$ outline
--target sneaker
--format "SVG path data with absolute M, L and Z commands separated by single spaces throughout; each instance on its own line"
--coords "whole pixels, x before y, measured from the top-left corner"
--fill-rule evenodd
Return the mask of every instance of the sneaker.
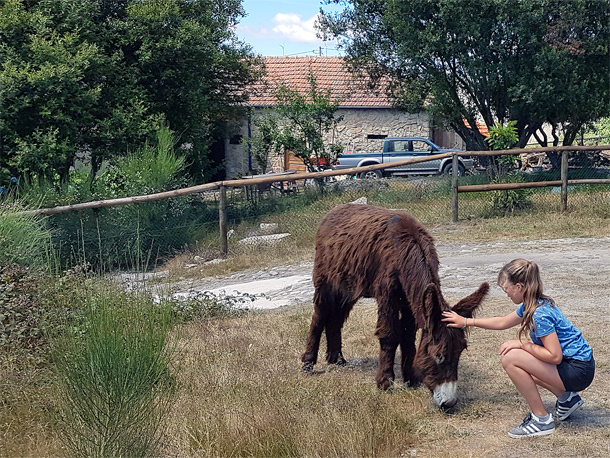
M 508 436 L 512 438 L 530 437 L 537 436 L 543 436 L 551 434 L 555 429 L 555 424 L 552 416 L 548 414 L 548 420 L 544 421 L 541 421 L 535 417 L 530 412 L 524 419 L 522 424 L 512 429 L 508 432 Z
M 572 392 L 567 400 L 562 402 L 558 401 L 556 402 L 555 409 L 553 416 L 559 421 L 563 421 L 567 419 L 570 415 L 582 406 L 584 402 L 581 398 L 578 393 Z

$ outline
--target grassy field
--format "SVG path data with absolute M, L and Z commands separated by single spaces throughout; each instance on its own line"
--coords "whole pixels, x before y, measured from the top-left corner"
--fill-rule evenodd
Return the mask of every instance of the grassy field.
M 610 353 L 606 325 L 592 314 L 581 323 L 583 331 L 595 350 L 598 370 L 594 384 L 584 394 L 586 406 L 548 438 L 515 441 L 506 436 L 506 431 L 515 425 L 515 416 L 527 411 L 524 403 L 502 371 L 496 351 L 501 342 L 514 336 L 514 331 L 491 333 L 476 329 L 471 333 L 469 349 L 463 354 L 460 366 L 460 401 L 456 410 L 448 415 L 434 408 L 428 389 L 405 389 L 398 384 L 392 392 L 379 392 L 374 385 L 378 345 L 373 333 L 376 316 L 375 304 L 364 300 L 355 309 L 345 326 L 344 339 L 348 367 L 337 368 L 319 364 L 313 377 L 300 372 L 300 359 L 311 315 L 311 303 L 279 310 L 197 319 L 178 325 L 171 335 L 178 347 L 173 366 L 177 377 L 177 401 L 166 418 L 159 456 L 178 457 L 272 457 L 295 456 L 320 457 L 513 457 L 534 456 L 610 457 L 610 401 L 606 388 L 610 383 Z M 68 456 L 68 452 L 60 440 L 56 415 L 61 399 L 56 370 L 48 356 L 16 351 L 3 353 L 0 368 L 0 457 Z M 546 210 L 507 217 L 463 219 L 457 224 L 448 223 L 446 199 L 422 198 L 407 202 L 394 195 L 369 195 L 369 203 L 408 210 L 425 222 L 438 242 L 522 240 L 546 240 L 573 237 L 610 237 L 608 201 L 573 209 L 564 214 Z M 245 269 L 313 260 L 313 243 L 316 225 L 329 208 L 346 200 L 336 197 L 310 205 L 304 212 L 267 217 L 264 222 L 275 222 L 292 236 L 282 245 L 252 248 L 231 241 L 229 257 L 225 262 L 183 269 L 196 255 L 211 260 L 217 252 L 205 244 L 183 252 L 163 266 L 173 278 L 224 275 Z M 485 316 L 501 313 L 503 302 L 490 298 L 485 304 Z M 52 296 L 70 303 L 69 290 L 55 284 Z M 31 294 L 51 294 L 43 285 Z M 246 234 L 252 227 L 235 227 L 237 233 Z M 550 409 L 555 400 L 545 394 L 544 399 Z M 451 304 L 460 298 L 446 297 Z M 87 281 L 76 285 L 86 289 Z M 601 280 L 598 288 L 607 288 Z
M 209 322 L 190 323 L 181 332 L 181 395 L 171 420 L 166 451 L 170 456 L 223 456 L 394 457 L 409 456 L 442 458 L 535 456 L 607 457 L 610 444 L 610 400 L 606 392 L 610 377 L 608 369 L 609 343 L 593 317 L 582 327 L 598 357 L 598 373 L 594 385 L 582 394 L 587 405 L 549 437 L 516 441 L 505 434 L 514 426 L 516 415 L 527 412 L 527 407 L 502 370 L 496 350 L 504 340 L 514 337 L 514 331 L 492 333 L 478 329 L 472 330 L 469 348 L 463 355 L 460 365 L 459 405 L 453 413 L 446 414 L 436 409 L 426 388 L 406 389 L 398 384 L 392 392 L 381 392 L 374 386 L 378 346 L 373 334 L 376 317 L 376 306 L 369 302 L 358 305 L 345 326 L 344 346 L 349 364 L 344 369 L 319 363 L 313 376 L 301 373 L 299 360 L 310 318 L 310 305 Z M 488 300 L 485 305 L 485 314 L 505 313 L 505 300 Z M 547 392 L 543 398 L 549 409 L 554 405 L 554 398 Z

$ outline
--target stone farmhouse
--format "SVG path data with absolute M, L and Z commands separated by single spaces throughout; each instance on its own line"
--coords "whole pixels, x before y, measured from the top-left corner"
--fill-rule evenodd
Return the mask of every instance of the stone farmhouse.
M 392 136 L 418 136 L 428 138 L 442 147 L 462 147 L 462 141 L 456 134 L 435 129 L 429 116 L 424 113 L 407 113 L 393 109 L 391 103 L 382 91 L 374 92 L 368 88 L 364 79 L 355 77 L 349 72 L 343 59 L 339 57 L 265 57 L 267 74 L 251 91 L 248 120 L 242 122 L 238 128 L 239 133 L 225 143 L 226 177 L 231 178 L 247 174 L 258 167 L 250 156 L 245 140 L 254 134 L 252 119 L 266 109 L 273 108 L 275 101 L 275 91 L 283 85 L 304 95 L 310 88 L 309 75 L 314 75 L 318 89 L 322 92 L 330 91 L 331 99 L 339 101 L 338 115 L 344 118 L 326 140 L 343 146 L 345 152 L 355 152 L 380 151 L 383 139 Z M 295 163 L 295 158 L 281 157 L 272 159 L 272 168 L 276 171 L 294 168 L 304 170 L 302 163 Z

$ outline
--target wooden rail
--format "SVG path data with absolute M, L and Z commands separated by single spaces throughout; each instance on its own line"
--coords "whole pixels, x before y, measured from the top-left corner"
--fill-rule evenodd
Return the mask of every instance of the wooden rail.
M 567 180 L 567 164 L 568 152 L 606 151 L 610 150 L 610 144 L 599 146 L 566 146 L 531 148 L 491 151 L 463 151 L 438 154 L 385 164 L 379 164 L 340 170 L 331 170 L 320 172 L 288 174 L 280 173 L 276 175 L 268 174 L 263 177 L 220 181 L 171 191 L 124 198 L 110 199 L 55 207 L 24 211 L 23 214 L 49 215 L 80 210 L 109 207 L 154 201 L 210 191 L 220 190 L 219 221 L 219 227 L 221 235 L 221 252 L 226 255 L 228 248 L 227 239 L 226 188 L 246 187 L 281 182 L 288 182 L 344 175 L 356 175 L 362 172 L 386 169 L 452 157 L 453 170 L 452 183 L 452 216 L 455 223 L 458 219 L 458 194 L 466 192 L 481 192 L 495 190 L 517 189 L 552 186 L 561 186 L 562 211 L 567 210 L 567 186 L 579 184 L 610 184 L 610 180 L 605 179 L 573 180 Z M 480 185 L 458 186 L 458 169 L 457 165 L 459 156 L 492 156 L 538 153 L 562 152 L 561 180 L 555 181 L 523 183 L 511 183 Z

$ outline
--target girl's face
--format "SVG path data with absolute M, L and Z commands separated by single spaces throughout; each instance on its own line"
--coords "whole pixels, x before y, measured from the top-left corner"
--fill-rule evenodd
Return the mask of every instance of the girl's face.
M 502 289 L 513 302 L 515 304 L 521 304 L 523 301 L 523 287 L 520 283 L 514 284 L 508 281 L 501 286 Z

